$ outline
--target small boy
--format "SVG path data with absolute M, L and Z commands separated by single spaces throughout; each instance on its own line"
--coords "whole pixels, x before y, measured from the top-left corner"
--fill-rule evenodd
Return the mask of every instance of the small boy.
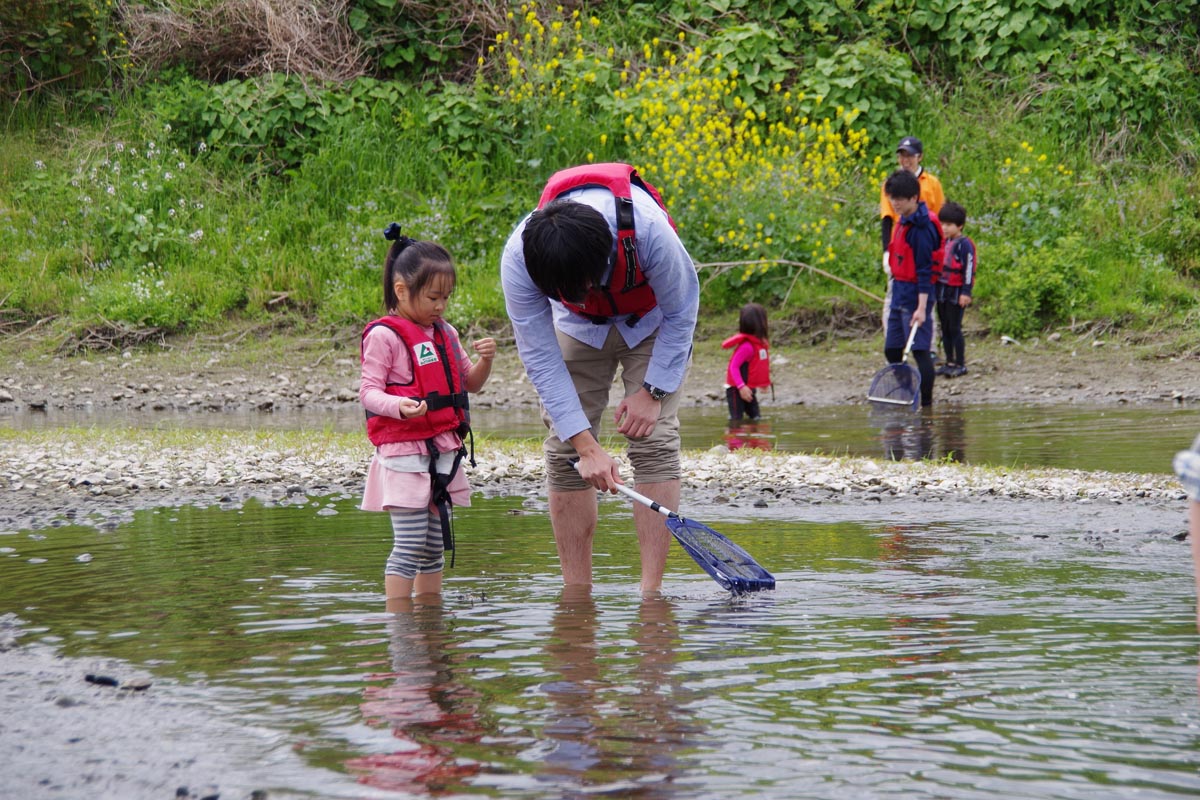
M 1190 449 L 1178 452 L 1173 460 L 1173 466 L 1182 484 L 1189 501 L 1189 536 L 1198 598 L 1200 598 L 1200 436 L 1198 436 Z M 1200 607 L 1197 611 L 1197 626 L 1200 631 Z
M 933 318 L 930 297 L 933 290 L 933 258 L 942 238 L 936 217 L 931 215 L 924 201 L 920 200 L 920 186 L 917 177 L 907 170 L 898 169 L 885 180 L 885 193 L 899 217 L 888 246 L 888 261 L 893 283 L 892 301 L 885 336 L 885 356 L 889 363 L 900 363 L 904 357 L 904 351 L 911 327 L 918 327 L 912 346 L 912 354 L 917 363 L 921 379 L 921 405 L 932 405 L 934 370 L 931 355 Z
M 954 378 L 968 373 L 965 363 L 965 341 L 962 328 L 963 313 L 971 303 L 976 264 L 976 251 L 973 241 L 963 233 L 966 220 L 965 208 L 956 202 L 945 202 L 938 214 L 945 238 L 944 260 L 935 290 L 937 317 L 941 331 L 946 363 L 937 369 L 936 375 Z

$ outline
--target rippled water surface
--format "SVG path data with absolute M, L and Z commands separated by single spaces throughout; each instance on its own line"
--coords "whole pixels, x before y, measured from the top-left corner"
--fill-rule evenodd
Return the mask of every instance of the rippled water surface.
M 151 511 L 112 532 L 67 527 L 0 537 L 0 612 L 15 612 L 28 631 L 22 641 L 49 643 L 66 655 L 121 658 L 226 720 L 272 733 L 239 775 L 222 776 L 226 797 L 265 787 L 272 798 L 405 796 L 725 798 L 1162 798 L 1200 795 L 1200 736 L 1193 595 L 1187 546 L 1161 530 L 1102 530 L 1040 521 L 1038 510 L 967 515 L 927 503 L 921 520 L 897 524 L 884 513 L 862 521 L 797 521 L 798 509 L 703 509 L 693 514 L 740 542 L 778 577 L 778 590 L 732 600 L 675 548 L 664 597 L 645 601 L 636 594 L 636 557 L 627 504 L 607 500 L 597 541 L 597 584 L 590 594 L 563 592 L 545 511 L 537 500 L 482 498 L 457 518 L 460 547 L 442 606 L 383 613 L 380 574 L 390 541 L 384 515 L 357 513 L 353 498 L 309 500 L 286 506 Z

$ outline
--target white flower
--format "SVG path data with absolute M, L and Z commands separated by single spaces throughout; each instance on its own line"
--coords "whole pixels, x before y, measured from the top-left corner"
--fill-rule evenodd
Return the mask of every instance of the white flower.
M 207 144 L 202 140 L 198 145 L 197 150 L 202 153 L 208 149 Z
M 44 162 L 40 160 L 36 160 L 34 163 L 35 169 L 39 170 L 43 170 L 47 167 Z
M 105 190 L 108 195 L 112 196 L 116 194 L 115 186 L 108 185 Z
M 117 142 L 115 146 L 115 150 L 119 153 L 124 152 L 125 146 L 123 142 Z
M 194 242 L 199 242 L 202 238 L 204 234 L 202 229 L 198 229 L 189 234 L 189 239 Z
M 171 132 L 172 128 L 169 122 L 164 125 L 164 132 L 169 133 Z

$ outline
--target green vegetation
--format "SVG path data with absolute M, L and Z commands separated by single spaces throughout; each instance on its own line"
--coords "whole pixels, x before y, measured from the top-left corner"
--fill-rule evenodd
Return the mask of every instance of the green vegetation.
M 51 318 L 75 332 L 110 327 L 113 341 L 210 325 L 235 315 L 296 327 L 357 324 L 378 311 L 383 226 L 395 218 L 410 235 L 445 242 L 461 267 L 451 318 L 461 326 L 501 327 L 505 316 L 496 271 L 504 240 L 554 169 L 589 160 L 629 160 L 662 189 L 701 272 L 706 309 L 725 313 L 753 297 L 779 315 L 803 317 L 868 308 L 871 301 L 816 269 L 880 294 L 877 186 L 894 164 L 894 141 L 911 132 L 925 141 L 927 165 L 968 212 L 968 231 L 980 247 L 979 315 L 997 332 L 1020 336 L 1063 323 L 1175 327 L 1199 316 L 1200 189 L 1194 179 L 1200 100 L 1200 1 L 1100 0 L 712 0 L 595 4 L 427 4 L 404 0 L 350 0 L 340 19 L 323 0 L 276 0 L 271 22 L 314 35 L 268 38 L 263 6 L 238 0 L 172 0 L 157 15 L 124 1 L 75 0 L 55 4 L 8 2 L 0 11 L 0 86 L 10 101 L 0 152 L 0 331 Z

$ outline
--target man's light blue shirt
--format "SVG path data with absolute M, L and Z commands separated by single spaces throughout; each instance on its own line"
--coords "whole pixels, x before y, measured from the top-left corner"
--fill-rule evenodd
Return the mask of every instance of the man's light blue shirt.
M 699 282 L 693 262 L 665 214 L 648 194 L 635 187 L 633 193 L 637 252 L 644 276 L 654 291 L 658 306 L 630 325 L 628 315 L 615 317 L 608 324 L 597 324 L 567 309 L 562 303 L 543 294 L 529 276 L 525 265 L 521 235 L 528 217 L 521 221 L 508 239 L 500 264 L 502 287 L 519 354 L 530 379 L 551 418 L 556 436 L 565 441 L 590 427 L 576 393 L 555 335 L 555 328 L 589 346 L 600 349 L 614 327 L 629 347 L 634 347 L 658 330 L 645 379 L 646 383 L 672 393 L 681 387 L 691 352 L 699 300 Z M 568 193 L 565 198 L 594 207 L 608 220 L 615 245 L 609 262 L 615 257 L 616 240 L 615 199 L 611 192 L 602 188 L 584 188 Z

